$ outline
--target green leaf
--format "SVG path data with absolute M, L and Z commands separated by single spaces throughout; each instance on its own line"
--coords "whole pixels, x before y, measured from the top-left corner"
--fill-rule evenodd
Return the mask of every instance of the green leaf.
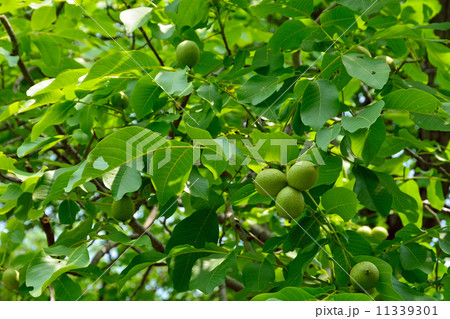
M 42 118 L 38 123 L 33 126 L 32 131 L 30 137 L 31 142 L 37 139 L 41 133 L 45 131 L 50 126 L 59 124 L 63 123 L 67 116 L 69 112 L 73 109 L 74 103 L 70 101 L 58 103 L 47 109 L 47 110 Z
M 14 164 L 17 162 L 15 159 L 7 157 L 4 153 L 0 151 L 0 170 L 14 170 L 15 168 Z
M 64 188 L 67 192 L 79 185 L 83 184 L 89 179 L 96 178 L 118 167 L 125 165 L 141 171 L 144 169 L 143 157 L 150 154 L 169 142 L 159 134 L 143 128 L 134 126 L 128 126 L 120 129 L 102 139 L 90 153 L 86 161 L 79 166 L 76 171 L 71 173 L 70 180 L 66 182 L 67 176 L 61 177 L 61 183 L 65 183 Z M 188 149 L 193 149 L 190 145 Z
M 21 144 L 17 150 L 17 154 L 19 157 L 23 157 L 31 153 L 40 149 L 39 154 L 41 154 L 55 146 L 58 143 L 62 140 L 65 139 L 65 136 L 57 136 L 53 137 L 38 137 L 35 141 L 31 142 L 30 141 L 30 137 L 26 139 L 23 144 Z
M 128 52 L 120 51 L 106 56 L 97 61 L 91 68 L 83 83 L 87 83 L 88 81 L 96 79 L 101 77 L 117 75 L 126 72 L 151 68 L 157 65 L 155 61 L 150 56 L 145 53 L 141 51 L 132 51 Z
M 187 79 L 186 70 L 182 70 L 174 72 L 167 71 L 163 71 L 159 72 L 155 78 L 155 82 L 164 90 L 166 94 L 170 95 L 179 96 L 185 96 L 190 94 L 193 90 L 192 83 L 188 83 Z
M 130 97 L 130 105 L 133 109 L 138 119 L 143 118 L 149 114 L 154 110 L 154 106 L 163 90 L 160 87 L 154 83 L 153 79 L 147 76 L 139 78 L 134 88 Z
M 58 211 L 59 220 L 61 224 L 72 224 L 76 219 L 76 215 L 80 210 L 80 208 L 76 202 L 72 200 L 63 200 L 59 206 Z
M 436 299 L 417 290 L 412 288 L 406 284 L 397 280 L 395 277 L 392 277 L 392 281 L 394 289 L 400 294 L 405 301 L 437 301 Z
M 402 244 L 400 248 L 400 252 L 401 262 L 402 267 L 407 270 L 411 270 L 418 269 L 428 274 L 432 273 L 435 263 L 435 255 L 432 251 L 417 243 L 409 243 L 407 244 Z
M 241 103 L 250 103 L 254 105 L 261 103 L 281 88 L 282 84 L 278 83 L 278 78 L 273 76 L 265 76 L 257 74 L 249 79 L 244 83 L 240 89 L 236 90 L 238 102 Z
M 352 117 L 344 116 L 342 118 L 342 125 L 344 129 L 352 133 L 353 133 L 360 129 L 364 128 L 368 128 L 378 119 L 380 115 L 384 105 L 384 101 L 377 101 L 366 108 Z
M 340 132 L 341 126 L 338 124 L 336 124 L 331 127 L 323 127 L 317 132 L 316 137 L 316 143 L 319 148 L 323 151 L 326 152 L 328 149 L 329 145 L 332 141 L 336 139 Z
M 269 282 L 274 281 L 275 277 L 275 272 L 273 267 L 266 258 L 263 262 L 256 262 L 250 263 L 245 266 L 243 270 L 243 281 L 245 288 L 251 291 L 258 291 L 263 289 Z
M 446 254 L 450 254 L 450 232 L 446 232 L 448 233 L 440 233 L 439 240 L 439 246 Z
M 365 237 L 354 231 L 350 230 L 346 230 L 345 233 L 347 237 L 347 239 L 343 239 L 344 244 L 347 250 L 354 256 L 362 255 L 366 255 L 371 254 L 373 250 L 370 243 L 369 243 Z
M 176 28 L 176 26 L 172 24 L 163 24 L 157 23 L 159 24 L 150 24 L 150 28 L 153 37 L 159 40 L 166 40 L 170 38 L 174 33 Z
M 355 12 L 345 7 L 339 6 L 324 12 L 320 16 L 320 21 L 323 29 L 332 37 L 336 33 L 340 35 L 340 36 L 346 32 L 350 32 L 356 29 L 357 27 L 355 16 Z
M 142 181 L 140 173 L 135 169 L 125 165 L 112 170 L 103 175 L 103 182 L 106 187 L 111 190 L 111 194 L 115 200 L 120 200 L 125 194 L 134 192 L 138 190 L 141 186 Z
M 28 214 L 30 210 L 32 207 L 33 201 L 32 197 L 32 193 L 27 192 L 23 192 L 18 198 L 16 207 L 14 211 L 14 215 L 19 219 L 21 220 L 25 220 L 28 218 Z
M 429 180 L 429 184 L 427 187 L 427 198 L 429 201 L 431 206 L 436 209 L 440 211 L 443 207 L 445 204 L 445 199 L 443 191 L 442 182 L 438 180 L 432 179 Z
M 324 185 L 322 184 L 328 185 L 333 184 L 338 178 L 342 170 L 342 164 L 343 166 L 342 158 L 337 156 L 330 155 L 322 156 L 323 162 L 324 160 L 324 165 L 318 165 L 319 171 L 319 178 L 315 186 Z
M 92 223 L 93 223 L 92 219 L 87 219 L 78 224 L 74 229 L 67 229 L 62 232 L 57 239 L 54 246 L 59 246 L 57 245 L 69 247 L 74 246 L 81 243 L 86 240 L 87 237 L 92 230 Z
M 288 252 L 298 248 L 304 249 L 309 245 L 315 242 L 315 240 L 319 237 L 320 233 L 320 228 L 316 220 L 312 217 L 307 216 L 300 219 L 297 224 L 295 222 L 284 242 L 283 249 L 284 252 Z
M 350 53 L 342 56 L 342 61 L 349 75 L 353 77 L 361 80 L 368 85 L 376 89 L 381 89 L 387 82 L 389 77 L 390 69 L 386 62 L 384 60 L 376 59 L 369 58 L 367 55 L 358 53 Z
M 361 12 L 366 10 L 373 5 L 374 1 L 370 0 L 338 0 L 337 3 L 347 7 L 355 11 Z
M 61 48 L 56 41 L 53 36 L 45 34 L 35 34 L 34 36 L 33 43 L 35 44 L 39 51 L 45 66 L 50 67 L 59 67 L 62 59 Z
M 381 173 L 377 172 L 376 174 L 378 177 L 381 183 L 393 197 L 392 208 L 401 213 L 405 214 L 410 222 L 416 222 L 418 219 L 418 205 L 415 199 L 408 194 L 400 190 L 393 178 L 389 174 L 385 173 Z
M 117 284 L 121 287 L 132 277 L 140 271 L 158 262 L 164 261 L 165 255 L 161 253 L 157 252 L 144 252 L 134 257 L 128 265 L 120 274 L 120 278 Z
M 55 22 L 57 17 L 56 14 L 56 7 L 52 5 L 53 6 L 43 6 L 39 8 L 36 10 L 34 10 L 31 19 L 31 29 L 34 31 L 39 31 L 45 29 L 49 27 Z
M 338 92 L 335 86 L 329 80 L 320 79 L 316 81 L 310 82 L 304 93 L 301 108 L 301 114 L 303 123 L 311 127 L 316 131 L 320 129 L 326 121 L 338 115 L 340 109 Z
M 303 251 L 296 256 L 293 261 L 289 263 L 288 268 L 288 274 L 286 280 L 286 286 L 293 286 L 297 287 L 301 285 L 303 281 L 303 276 L 307 266 L 311 263 L 312 259 L 316 256 L 320 248 L 318 243 L 317 245 L 313 245 L 311 249 L 307 251 Z
M 200 210 L 179 222 L 175 227 L 165 249 L 168 254 L 175 246 L 184 245 L 191 245 L 196 248 L 204 248 L 206 243 L 217 243 L 219 236 L 218 219 L 215 211 L 207 210 Z M 184 254 L 171 258 L 169 266 L 169 273 L 174 284 L 174 288 L 178 291 L 185 291 L 189 289 L 189 283 L 192 269 L 197 259 L 205 256 L 205 253 L 194 253 L 192 254 Z
M 194 161 L 193 159 L 194 155 L 192 146 L 190 144 L 174 141 L 173 141 L 170 148 L 155 151 L 150 164 L 153 170 L 152 177 L 152 181 L 157 193 L 157 197 L 160 204 L 164 205 L 172 196 L 180 194 L 184 189 L 193 165 Z
M 72 280 L 67 274 L 63 274 L 52 283 L 53 288 L 54 286 L 55 292 L 56 300 L 61 301 L 75 301 L 82 295 L 82 291 L 80 285 Z
M 178 7 L 178 12 L 176 22 L 177 29 L 179 28 L 181 31 L 186 25 L 194 29 L 206 19 L 208 15 L 210 3 L 206 0 L 180 0 Z
M 152 8 L 144 7 L 136 7 L 138 8 L 133 8 L 125 10 L 120 13 L 120 19 L 123 23 L 126 29 L 127 33 L 133 33 L 137 29 L 143 26 L 151 18 Z
M 309 19 L 303 19 L 301 20 L 288 20 L 283 23 L 276 31 L 269 41 L 269 45 L 270 49 L 276 51 L 280 49 L 285 50 L 298 50 L 300 47 L 303 40 L 311 36 L 311 35 L 319 30 L 319 26 L 313 20 Z
M 226 279 L 226 271 L 236 263 L 236 257 L 233 251 L 230 255 L 214 254 L 198 259 L 193 268 L 192 269 L 192 275 L 189 286 L 189 290 L 198 289 L 207 295 L 211 294 L 214 288 L 224 283 Z
M 450 131 L 450 117 L 448 114 L 440 113 L 433 114 L 427 114 L 411 113 L 414 123 L 420 127 L 427 130 L 437 131 L 448 132 Z
M 378 212 L 383 216 L 388 216 L 393 200 L 392 194 L 382 185 L 377 175 L 372 171 L 359 165 L 355 165 L 352 170 L 353 174 L 355 175 L 356 181 L 354 187 L 354 191 L 357 195 L 359 201 L 369 209 Z
M 318 300 L 314 296 L 304 290 L 305 289 L 294 287 L 286 287 L 279 291 L 274 293 L 266 293 L 260 294 L 252 298 L 252 301 L 263 301 L 270 300 L 291 301 L 305 301 Z
M 33 288 L 29 293 L 34 297 L 39 297 L 42 293 L 43 290 L 62 274 L 75 269 L 87 267 L 89 264 L 89 254 L 85 246 L 81 246 L 76 248 L 70 248 L 66 259 L 56 259 L 51 257 L 44 252 L 44 250 L 40 250 L 32 259 L 27 269 L 26 278 L 26 285 Z
M 363 159 L 366 165 L 368 165 L 374 159 L 378 152 L 385 138 L 386 131 L 385 126 L 383 119 L 380 116 L 369 129 L 360 129 L 354 133 L 350 133 L 346 136 L 350 141 L 351 147 L 353 154 L 359 158 Z
M 255 5 L 251 7 L 251 11 L 256 15 L 262 17 L 272 14 L 275 12 L 287 17 L 309 16 L 313 12 L 314 6 L 313 0 L 280 0 L 276 1 L 272 0 L 264 0 Z
M 204 84 L 197 89 L 197 95 L 204 99 L 210 103 L 214 112 L 219 113 L 221 112 L 223 102 L 218 90 L 218 86 L 215 84 Z
M 358 202 L 356 194 L 350 190 L 345 188 L 340 187 L 336 187 L 329 190 L 324 194 L 323 193 L 321 203 L 328 214 L 337 214 L 347 221 L 351 219 L 356 215 Z
M 402 110 L 411 111 L 415 113 L 430 113 L 435 111 L 441 106 L 441 102 L 432 95 L 424 91 L 413 88 L 408 89 L 401 89 L 393 92 L 384 97 L 383 99 L 385 103 L 385 108 L 388 109 Z

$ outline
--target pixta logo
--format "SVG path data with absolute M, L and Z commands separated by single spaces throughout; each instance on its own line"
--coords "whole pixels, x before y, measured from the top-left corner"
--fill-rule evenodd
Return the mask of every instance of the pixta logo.
M 246 165 L 253 163 L 260 165 L 268 164 L 265 159 L 268 151 L 276 153 L 279 164 L 284 165 L 297 161 L 303 160 L 315 162 L 320 165 L 325 165 L 324 161 L 313 140 L 306 140 L 299 150 L 296 139 L 260 139 L 253 143 L 248 139 L 229 139 L 222 137 L 214 139 L 193 139 L 192 144 L 187 147 L 192 147 L 192 165 L 201 165 L 202 161 L 213 162 L 217 161 L 224 162 L 231 166 L 241 163 L 239 165 Z M 126 162 L 128 166 L 139 171 L 145 171 L 151 176 L 155 170 L 158 170 L 170 164 L 176 157 L 173 153 L 175 149 L 184 148 L 169 138 L 165 137 L 158 133 L 149 131 L 143 131 L 128 140 L 126 144 Z M 295 154 L 294 160 L 291 156 Z

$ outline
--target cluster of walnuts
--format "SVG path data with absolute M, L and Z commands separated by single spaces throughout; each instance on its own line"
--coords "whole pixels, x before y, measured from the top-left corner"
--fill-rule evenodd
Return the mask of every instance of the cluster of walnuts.
M 255 187 L 259 194 L 266 197 L 275 198 L 276 209 L 279 216 L 288 219 L 294 219 L 298 217 L 303 213 L 304 207 L 304 198 L 301 192 L 309 189 L 315 185 L 319 176 L 317 165 L 307 161 L 299 161 L 289 168 L 286 175 L 276 169 L 266 169 L 260 172 L 255 179 Z

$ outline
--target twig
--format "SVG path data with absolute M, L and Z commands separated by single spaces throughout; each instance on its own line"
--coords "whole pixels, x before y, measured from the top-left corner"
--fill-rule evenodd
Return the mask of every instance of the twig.
M 216 3 L 215 8 L 216 14 L 220 29 L 220 33 L 224 43 L 228 56 L 231 56 L 232 54 L 231 50 L 230 49 L 226 38 L 224 26 L 222 23 L 220 15 L 220 11 L 218 6 Z
M 60 4 L 57 8 L 56 12 L 56 16 L 58 17 L 62 11 L 63 7 L 64 9 L 65 2 L 65 1 L 61 3 Z
M 160 65 L 163 66 L 164 66 L 164 62 L 163 61 L 156 50 L 152 44 L 150 39 L 148 37 L 143 27 L 140 27 L 139 29 L 144 37 L 148 45 L 158 60 Z
M 152 265 L 148 267 L 141 280 L 140 283 L 129 298 L 129 300 L 130 302 L 137 293 L 145 284 L 147 278 L 151 270 L 152 266 Z
M 30 86 L 32 86 L 35 84 L 28 70 L 20 56 L 19 48 L 19 44 L 16 36 L 8 19 L 5 15 L 0 15 L 0 21 L 1 21 L 9 36 L 12 44 L 12 51 L 11 55 L 14 56 L 18 56 L 19 58 L 18 62 L 17 63 L 24 77 L 27 81 Z
M 107 253 L 113 248 L 118 246 L 120 244 L 118 243 L 110 242 L 108 241 L 96 254 L 93 258 L 90 264 L 97 265 L 103 256 Z
M 45 234 L 46 234 L 47 242 L 49 247 L 53 245 L 55 242 L 54 233 L 50 224 L 50 219 L 44 212 L 44 216 L 41 218 L 40 219 L 41 224 Z

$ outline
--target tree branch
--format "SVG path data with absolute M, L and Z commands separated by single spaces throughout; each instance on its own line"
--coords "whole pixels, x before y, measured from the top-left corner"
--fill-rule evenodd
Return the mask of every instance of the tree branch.
M 228 42 L 226 38 L 224 26 L 222 23 L 220 15 L 220 11 L 218 6 L 219 5 L 215 4 L 216 14 L 220 29 L 220 33 L 224 43 L 228 56 L 231 56 L 232 54 L 232 53 L 229 47 Z
M 159 252 L 164 253 L 165 249 L 165 245 L 153 234 L 146 228 L 135 219 L 133 217 L 128 224 L 133 228 L 134 231 L 140 235 L 144 234 L 148 236 L 150 238 L 152 245 L 155 250 Z
M 8 19 L 5 15 L 0 15 L 0 21 L 1 21 L 9 36 L 12 44 L 12 51 L 11 55 L 14 56 L 18 56 L 19 58 L 18 63 L 17 63 L 24 77 L 27 81 L 30 86 L 32 86 L 35 84 L 28 70 L 20 56 L 19 48 L 19 44 L 16 36 Z
M 45 234 L 46 234 L 47 242 L 49 247 L 53 245 L 55 242 L 54 233 L 50 224 L 50 219 L 44 212 L 44 216 L 41 218 L 40 219 L 41 224 Z
M 140 27 L 139 29 L 144 37 L 148 45 L 158 60 L 161 66 L 164 66 L 164 62 L 163 61 L 156 50 L 152 44 L 150 39 L 148 37 L 143 27 Z
M 245 288 L 244 285 L 235 279 L 229 276 L 226 276 L 226 286 L 236 292 L 237 292 L 244 289 Z

